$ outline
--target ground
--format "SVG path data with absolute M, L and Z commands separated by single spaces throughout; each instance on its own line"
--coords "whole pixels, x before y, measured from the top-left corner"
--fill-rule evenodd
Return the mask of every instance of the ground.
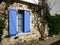
M 51 38 L 50 36 L 48 40 L 43 41 L 39 42 L 42 44 L 40 45 L 60 45 L 60 35 L 52 37 Z

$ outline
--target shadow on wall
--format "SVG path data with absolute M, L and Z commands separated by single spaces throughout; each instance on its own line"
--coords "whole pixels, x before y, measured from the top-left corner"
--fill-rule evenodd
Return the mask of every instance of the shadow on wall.
M 57 41 L 49 45 L 60 45 L 60 40 Z

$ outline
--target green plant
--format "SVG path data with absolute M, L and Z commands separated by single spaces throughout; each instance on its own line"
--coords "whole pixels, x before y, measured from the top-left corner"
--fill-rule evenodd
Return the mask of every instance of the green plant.
M 59 34 L 60 30 L 60 15 L 59 14 L 55 14 L 55 16 L 51 16 L 50 12 L 50 8 L 51 9 L 47 3 L 46 4 L 45 10 L 46 8 L 44 15 L 45 13 L 44 18 L 45 22 L 48 23 L 49 31 L 49 35 L 54 35 Z
M 46 17 L 49 29 L 49 35 L 54 35 L 59 34 L 60 30 L 60 15 L 56 14 L 55 16 L 51 16 L 49 15 Z
M 1 35 L 2 37 L 3 31 L 4 27 L 5 29 L 5 24 L 4 23 L 5 21 L 0 19 L 0 42 L 2 40 Z

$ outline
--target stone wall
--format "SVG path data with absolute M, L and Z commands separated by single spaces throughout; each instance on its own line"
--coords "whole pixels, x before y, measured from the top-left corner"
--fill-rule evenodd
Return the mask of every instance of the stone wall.
M 28 40 L 37 39 L 40 37 L 40 34 L 38 30 L 34 28 L 34 23 L 32 23 L 34 16 L 35 15 L 37 14 L 33 14 L 31 9 L 28 8 L 28 5 L 19 3 L 15 3 L 13 4 L 9 7 L 13 7 L 17 9 L 24 10 L 29 10 L 30 12 L 30 32 L 21 34 L 18 34 L 18 37 L 23 40 L 27 40 L 28 42 Z
M 5 22 L 5 29 L 3 29 L 3 34 L 2 39 L 5 35 L 9 35 L 6 33 L 8 32 L 7 29 L 8 25 L 7 27 L 8 24 L 7 19 L 4 17 L 7 17 L 5 14 L 6 3 L 5 2 L 1 2 L 3 3 L 0 3 L 0 19 L 5 20 L 4 24 Z
M 40 32 L 38 30 L 37 27 L 35 27 L 36 19 L 38 19 L 39 20 L 39 23 L 41 25 L 40 20 L 41 20 L 41 18 L 38 19 L 38 17 L 35 17 L 35 16 L 40 14 L 34 13 L 32 12 L 32 10 L 28 8 L 28 5 L 27 4 L 22 4 L 22 3 L 14 3 L 14 4 L 10 5 L 11 8 L 21 9 L 21 10 L 29 10 L 31 15 L 30 15 L 30 32 L 29 33 L 21 33 L 21 34 L 18 34 L 14 36 L 11 36 L 9 39 L 11 42 L 15 42 L 16 40 L 19 40 L 21 42 L 27 41 L 27 42 L 32 40 L 38 40 L 39 37 L 41 37 Z M 6 39 L 4 38 L 5 36 L 8 35 L 8 18 L 5 23 L 6 23 L 6 27 L 3 32 L 4 32 L 2 38 L 3 38 L 2 42 L 6 42 L 4 41 Z M 47 24 L 45 25 L 45 33 L 43 34 L 48 35 L 48 27 L 47 27 Z M 17 39 L 14 38 L 19 37 Z M 47 37 L 47 36 L 46 36 Z M 8 38 L 7 39 L 8 39 Z

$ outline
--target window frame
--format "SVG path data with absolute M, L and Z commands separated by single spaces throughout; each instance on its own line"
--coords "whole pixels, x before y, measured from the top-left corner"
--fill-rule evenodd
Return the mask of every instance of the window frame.
M 24 28 L 24 14 L 24 10 L 22 10 L 18 9 L 17 12 L 17 17 L 16 18 L 17 22 L 16 20 L 17 24 L 17 32 L 19 33 L 24 33 L 24 29 L 23 29 L 22 30 L 22 32 L 18 32 L 19 31 L 18 28 L 18 10 L 22 11 L 23 13 L 22 19 L 23 17 L 22 21 L 23 21 L 21 26 L 23 26 L 21 27 Z

